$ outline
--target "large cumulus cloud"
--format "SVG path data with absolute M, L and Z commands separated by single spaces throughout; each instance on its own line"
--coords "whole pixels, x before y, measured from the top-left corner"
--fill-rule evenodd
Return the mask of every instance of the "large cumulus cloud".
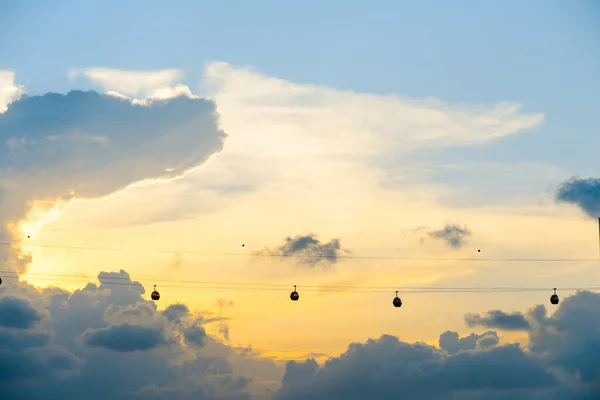
M 428 345 L 403 343 L 395 337 L 387 335 L 361 343 L 351 344 L 347 351 L 338 357 L 329 360 L 321 367 L 312 359 L 301 362 L 290 362 L 287 366 L 282 388 L 278 394 L 278 399 L 320 399 L 343 398 L 347 400 L 369 398 L 454 399 L 600 399 L 600 295 L 589 292 L 580 292 L 573 296 L 565 298 L 554 315 L 549 318 L 544 305 L 532 308 L 527 314 L 527 327 L 522 321 L 518 324 L 520 329 L 528 329 L 530 341 L 526 349 L 516 344 L 498 344 L 498 336 L 494 331 L 460 338 L 456 332 L 446 332 L 440 336 L 440 349 Z M 512 319 L 508 326 L 515 326 Z
M 100 285 L 90 284 L 72 294 L 56 288 L 39 291 L 22 282 L 13 282 L 0 286 L 1 310 L 9 311 L 0 330 L 0 398 L 36 400 L 61 398 L 112 399 L 249 399 L 253 391 L 261 392 L 254 383 L 258 376 L 277 381 L 281 376 L 281 371 L 272 360 L 241 355 L 206 332 L 206 324 L 219 319 L 213 316 L 207 318 L 191 310 L 185 304 L 174 304 L 161 311 L 149 300 L 142 286 L 131 280 L 125 270 L 117 273 L 100 272 L 101 280 Z M 107 276 L 120 277 L 120 285 L 112 285 Z M 14 318 L 19 313 L 23 316 Z
M 40 96 L 25 96 L 9 105 L 7 110 L 0 115 L 0 230 L 0 235 L 18 243 L 20 239 L 14 228 L 18 222 L 26 217 L 33 206 L 48 209 L 60 203 L 64 204 L 74 197 L 85 198 L 104 196 L 142 180 L 175 177 L 196 166 L 221 149 L 225 134 L 219 127 L 219 122 L 214 103 L 208 100 L 181 96 L 168 100 L 152 102 L 148 105 L 136 105 L 128 100 L 91 91 L 72 91 L 65 95 L 50 93 Z M 22 272 L 29 259 L 18 251 L 3 252 L 5 268 Z

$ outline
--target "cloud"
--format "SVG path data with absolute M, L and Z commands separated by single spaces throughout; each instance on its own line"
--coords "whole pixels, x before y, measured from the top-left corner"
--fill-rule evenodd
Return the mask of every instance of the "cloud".
M 22 329 L 30 329 L 43 318 L 43 314 L 26 300 L 10 296 L 0 298 L 0 326 L 2 327 Z
M 35 346 L 24 348 L 11 349 L 3 345 L 0 348 L 0 363 L 3 367 L 0 373 L 0 382 L 9 387 L 0 388 L 0 394 L 4 393 L 18 393 L 18 390 L 13 391 L 11 386 L 19 386 L 24 382 L 30 381 L 35 379 L 40 383 L 48 382 L 52 379 L 59 379 L 63 377 L 72 375 L 76 373 L 81 364 L 80 360 L 76 358 L 73 354 L 58 346 Z M 24 398 L 22 397 L 3 397 L 4 398 Z
M 0 330 L 0 343 L 4 346 L 11 349 L 17 349 L 22 350 L 22 349 L 43 347 L 49 345 L 52 338 L 49 333 L 41 332 L 32 332 L 12 330 Z M 7 327 L 11 326 L 4 326 Z
M 446 241 L 449 246 L 455 249 L 461 248 L 465 243 L 467 237 L 471 236 L 471 232 L 468 228 L 459 226 L 455 224 L 446 224 L 445 227 L 439 230 L 436 230 L 429 232 L 429 236 L 435 239 L 441 239 Z
M 163 312 L 163 313 L 170 322 L 180 323 L 182 317 L 186 316 L 190 313 L 188 307 L 184 304 L 176 303 L 178 304 L 172 304 L 167 307 Z
M 33 209 L 47 210 L 65 205 L 73 198 L 96 198 L 108 195 L 138 182 L 153 179 L 172 179 L 199 165 L 221 149 L 225 134 L 219 127 L 215 104 L 209 100 L 180 97 L 143 107 L 134 105 L 131 102 L 93 92 L 72 91 L 65 95 L 49 94 L 22 98 L 12 104 L 4 114 L 0 114 L 0 185 L 3 194 L 0 200 L 0 233 L 16 242 L 22 240 L 15 228 L 17 223 L 30 215 Z M 4 260 L 10 270 L 23 271 L 30 258 L 14 248 L 10 253 L 3 254 Z
M 288 214 L 301 201 L 307 219 L 319 221 L 327 211 L 328 219 L 341 218 L 340 212 L 331 213 L 332 204 L 348 213 L 361 212 L 359 205 L 368 204 L 371 198 L 382 198 L 383 176 L 390 173 L 400 179 L 396 170 L 377 164 L 377 160 L 386 159 L 409 167 L 401 174 L 410 179 L 410 186 L 429 184 L 420 173 L 416 173 L 413 162 L 407 158 L 410 152 L 424 148 L 433 149 L 486 143 L 503 136 L 516 134 L 541 123 L 545 117 L 541 114 L 527 114 L 520 111 L 518 105 L 501 103 L 493 106 L 457 105 L 437 100 L 415 100 L 396 95 L 377 95 L 336 90 L 323 86 L 303 85 L 267 76 L 248 68 L 235 67 L 225 63 L 213 63 L 206 68 L 201 90 L 218 103 L 222 126 L 229 133 L 226 149 L 196 173 L 188 174 L 185 180 L 161 192 L 158 209 L 149 213 L 155 220 L 190 218 L 204 212 L 237 207 L 237 198 L 232 202 L 234 190 L 248 201 L 248 191 L 256 192 L 258 202 L 275 197 L 281 201 L 278 210 L 270 210 L 264 220 L 279 218 L 273 214 Z M 394 199 L 385 198 L 384 203 L 403 209 L 397 197 L 410 197 L 415 189 L 403 185 L 401 192 L 393 193 Z M 149 223 L 150 217 L 133 218 L 128 214 L 123 225 Z M 428 197 L 435 197 L 440 192 L 438 184 L 426 188 Z M 168 83 L 172 89 L 180 80 L 173 78 Z M 110 93 L 120 97 L 119 88 L 112 88 Z M 303 201 L 309 194 L 312 202 Z
M 0 114 L 6 112 L 8 105 L 20 98 L 25 92 L 25 90 L 22 86 L 15 83 L 15 75 L 13 71 L 0 70 Z
M 530 358 L 519 346 L 509 345 L 482 351 L 461 352 L 449 356 L 434 347 L 423 344 L 410 344 L 399 341 L 396 337 L 385 335 L 376 340 L 372 339 L 363 344 L 353 343 L 342 356 L 327 360 L 321 369 L 314 360 L 308 360 L 304 363 L 289 362 L 287 366 L 282 388 L 277 399 L 300 399 L 305 398 L 318 399 L 341 398 L 347 399 L 380 398 L 392 398 L 401 393 L 404 397 L 412 399 L 447 399 L 458 393 L 484 391 L 489 395 L 509 389 L 529 390 L 546 388 L 555 384 L 555 379 L 544 367 L 542 363 Z
M 512 331 L 522 331 L 530 329 L 530 324 L 522 313 L 517 312 L 509 314 L 498 310 L 491 310 L 484 316 L 477 314 L 469 314 L 465 315 L 465 322 L 469 327 L 482 326 L 489 328 L 494 328 Z
M 595 385 L 596 392 L 600 397 L 600 294 L 586 291 L 580 291 L 575 295 L 562 299 L 559 307 L 552 317 L 547 317 L 547 312 L 545 306 L 539 306 L 530 310 L 528 315 L 531 322 L 532 328 L 529 332 L 529 339 L 531 351 L 537 354 L 551 364 L 556 365 L 575 375 L 582 382 Z
M 230 340 L 230 331 L 229 326 L 225 323 L 220 323 L 219 326 L 219 332 L 222 336 L 225 341 L 229 342 Z
M 184 329 L 183 335 L 187 343 L 200 347 L 204 345 L 207 335 L 205 329 L 201 326 L 195 325 Z
M 513 103 L 501 103 L 485 108 L 477 106 L 468 107 L 452 105 L 437 99 L 419 100 L 410 99 L 395 95 L 380 96 L 371 94 L 336 90 L 328 87 L 309 84 L 298 84 L 272 77 L 268 77 L 250 68 L 237 68 L 223 62 L 215 62 L 207 65 L 202 84 L 219 105 L 225 107 L 243 107 L 254 120 L 262 121 L 266 114 L 273 118 L 269 121 L 276 124 L 295 121 L 306 128 L 305 142 L 299 145 L 302 150 L 318 150 L 312 144 L 321 144 L 319 155 L 325 147 L 333 154 L 372 155 L 375 149 L 378 153 L 383 150 L 404 152 L 418 148 L 456 146 L 480 144 L 536 126 L 544 121 L 544 114 L 519 115 L 520 105 Z M 345 139 L 344 146 L 340 146 L 340 141 Z M 333 122 L 338 129 L 332 131 Z
M 463 351 L 473 350 L 477 348 L 486 349 L 494 346 L 499 343 L 499 338 L 496 332 L 490 331 L 480 335 L 473 333 L 471 335 L 461 338 L 457 332 L 447 331 L 440 335 L 439 342 L 439 347 L 444 350 L 445 350 L 450 354 L 454 354 Z
M 266 249 L 262 252 L 257 253 L 260 255 L 266 255 L 288 257 L 296 258 L 298 264 L 314 267 L 320 264 L 330 265 L 336 263 L 339 257 L 342 253 L 347 251 L 342 248 L 339 239 L 333 239 L 326 243 L 322 243 L 314 234 L 308 234 L 306 235 L 298 235 L 294 237 L 287 237 L 284 244 L 277 248 L 272 250 Z
M 600 178 L 593 178 L 581 179 L 577 177 L 573 177 L 560 185 L 556 193 L 556 200 L 560 202 L 568 203 L 576 205 L 588 216 L 594 218 L 600 217 Z
M 154 92 L 167 90 L 183 78 L 183 71 L 178 69 L 170 69 L 151 71 L 131 71 L 97 67 L 86 69 L 73 69 L 68 73 L 69 79 L 74 79 L 83 76 L 90 80 L 93 84 L 97 85 L 114 94 L 123 94 L 129 96 L 141 96 L 146 97 L 150 95 Z
M 412 344 L 400 342 L 396 337 L 387 335 L 361 343 L 352 343 L 343 354 L 327 361 L 321 367 L 312 359 L 301 362 L 289 362 L 277 398 L 281 400 L 308 398 L 315 399 L 340 398 L 351 399 L 395 397 L 398 393 L 412 399 L 516 399 L 592 399 L 600 397 L 600 294 L 583 291 L 564 299 L 552 317 L 548 317 L 544 304 L 528 310 L 527 317 L 530 321 L 528 331 L 530 340 L 527 349 L 515 344 L 499 344 L 497 334 L 492 331 L 460 338 L 457 332 L 446 332 L 440 335 L 440 349 L 420 343 Z
M 100 273 L 102 283 L 88 285 L 71 293 L 56 288 L 39 291 L 21 281 L 0 286 L 0 300 L 27 294 L 35 307 L 43 307 L 44 319 L 29 329 L 16 329 L 0 326 L 0 398 L 39 400 L 51 398 L 84 398 L 92 400 L 111 399 L 122 400 L 134 398 L 191 399 L 197 398 L 224 399 L 248 399 L 262 390 L 260 381 L 264 379 L 270 382 L 280 379 L 282 372 L 272 360 L 240 355 L 236 350 L 222 343 L 205 332 L 201 325 L 207 319 L 184 304 L 171 305 L 163 311 L 158 311 L 154 302 L 147 299 L 147 293 L 130 279 L 126 271 Z M 121 285 L 112 285 L 108 276 L 124 278 L 120 280 Z M 185 343 L 190 337 L 202 346 L 189 346 Z M 21 307 L 25 316 L 29 312 Z
M 91 284 L 71 294 L 58 289 L 50 289 L 39 292 L 24 283 L 0 286 L 0 297 L 8 298 L 27 293 L 35 307 L 45 303 L 47 317 L 29 329 L 0 328 L 0 364 L 12 367 L 0 370 L 0 397 L 39 400 L 47 398 L 76 398 L 84 396 L 92 400 L 107 398 L 121 399 L 134 398 L 190 399 L 195 398 L 231 399 L 244 398 L 264 398 L 256 390 L 279 376 L 273 360 L 260 359 L 220 343 L 201 329 L 203 323 L 215 319 L 191 311 L 186 304 L 174 304 L 159 312 L 130 278 L 123 280 L 128 285 L 111 285 L 104 276 L 100 285 Z M 526 348 L 513 344 L 500 344 L 497 332 L 474 333 L 461 337 L 455 332 L 448 331 L 440 335 L 440 348 L 418 343 L 405 343 L 390 335 L 350 345 L 344 353 L 327 361 L 322 367 L 314 360 L 288 362 L 277 399 L 382 398 L 400 393 L 411 399 L 503 399 L 564 398 L 583 399 L 600 395 L 600 294 L 580 292 L 564 299 L 551 318 L 542 304 L 528 311 L 530 343 Z M 186 331 L 200 337 L 202 346 L 187 346 Z M 129 277 L 125 271 L 100 275 Z M 99 376 L 103 377 L 102 386 L 93 386 Z M 86 346 L 77 345 L 79 336 Z
M 124 352 L 143 351 L 153 349 L 161 346 L 167 343 L 163 335 L 163 330 L 159 327 L 149 327 L 126 324 L 114 325 L 100 329 L 90 329 L 83 333 L 82 338 L 84 344 L 90 347 L 102 347 L 113 351 Z

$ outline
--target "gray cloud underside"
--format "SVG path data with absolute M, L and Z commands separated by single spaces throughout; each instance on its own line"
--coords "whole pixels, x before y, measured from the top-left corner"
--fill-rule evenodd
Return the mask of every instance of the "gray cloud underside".
M 23 329 L 31 328 L 43 319 L 43 313 L 41 312 L 27 300 L 16 297 L 8 296 L 0 299 L 0 327 Z

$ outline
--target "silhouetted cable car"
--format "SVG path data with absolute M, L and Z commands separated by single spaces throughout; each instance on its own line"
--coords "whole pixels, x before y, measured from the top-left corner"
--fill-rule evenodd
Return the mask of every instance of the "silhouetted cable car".
M 557 294 L 556 293 L 556 288 L 554 288 L 554 293 L 551 297 L 550 300 L 551 304 L 556 305 L 559 303 L 559 298 Z
M 294 285 L 294 290 L 295 291 L 291 292 L 290 297 L 292 301 L 297 301 L 299 298 L 299 294 L 296 290 L 296 285 Z
M 400 298 L 398 296 L 398 291 L 396 291 L 396 296 L 393 300 L 393 303 L 394 307 L 400 307 L 402 306 L 402 302 Z
M 2 283 L 2 278 L 0 276 L 0 286 Z
M 154 285 L 154 290 L 151 294 L 151 299 L 155 301 L 159 300 L 160 299 L 160 295 L 158 291 L 156 291 L 156 285 Z

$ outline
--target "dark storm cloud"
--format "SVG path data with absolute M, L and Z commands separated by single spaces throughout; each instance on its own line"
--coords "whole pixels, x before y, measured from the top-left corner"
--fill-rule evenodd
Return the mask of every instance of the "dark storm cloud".
M 461 227 L 455 224 L 446 224 L 443 229 L 431 231 L 428 233 L 431 238 L 444 240 L 451 247 L 455 249 L 461 248 L 465 243 L 467 237 L 471 236 L 471 231 L 466 227 Z
M 504 330 L 519 331 L 528 330 L 531 326 L 523 314 L 518 312 L 510 313 L 506 313 L 499 310 L 492 310 L 487 312 L 484 316 L 477 314 L 468 314 L 464 316 L 466 324 L 470 327 L 481 326 L 489 328 L 495 328 Z
M 341 254 L 348 251 L 342 248 L 339 239 L 333 239 L 327 243 L 323 243 L 313 234 L 299 235 L 293 237 L 287 237 L 283 245 L 275 249 L 269 250 L 269 248 L 258 254 L 296 258 L 297 263 L 306 265 L 312 267 L 322 264 L 335 264 Z
M 573 177 L 560 185 L 556 193 L 556 200 L 560 202 L 570 203 L 576 205 L 589 216 L 593 218 L 597 218 L 600 217 L 600 178 L 595 178 L 581 179 L 577 177 Z
M 23 97 L 9 106 L 7 111 L 0 116 L 0 235 L 17 242 L 21 239 L 7 226 L 24 218 L 33 202 L 47 209 L 60 202 L 69 202 L 73 197 L 90 198 L 104 196 L 142 180 L 175 177 L 205 161 L 208 157 L 221 149 L 225 134 L 219 128 L 215 104 L 209 100 L 180 97 L 146 106 L 133 105 L 129 101 L 88 91 L 72 91 L 65 95 L 49 93 L 42 96 Z M 30 259 L 16 250 L 3 253 L 5 267 L 22 272 Z
M 150 350 L 164 345 L 167 343 L 163 335 L 163 330 L 159 327 L 149 327 L 126 324 L 115 325 L 100 329 L 94 330 L 95 329 L 88 330 L 81 336 L 84 344 L 90 347 L 102 347 L 111 350 L 121 352 L 129 352 Z
M 0 298 L 0 326 L 4 327 L 22 329 L 27 329 L 31 328 L 43 318 L 43 314 L 30 303 L 26 300 L 10 296 Z

